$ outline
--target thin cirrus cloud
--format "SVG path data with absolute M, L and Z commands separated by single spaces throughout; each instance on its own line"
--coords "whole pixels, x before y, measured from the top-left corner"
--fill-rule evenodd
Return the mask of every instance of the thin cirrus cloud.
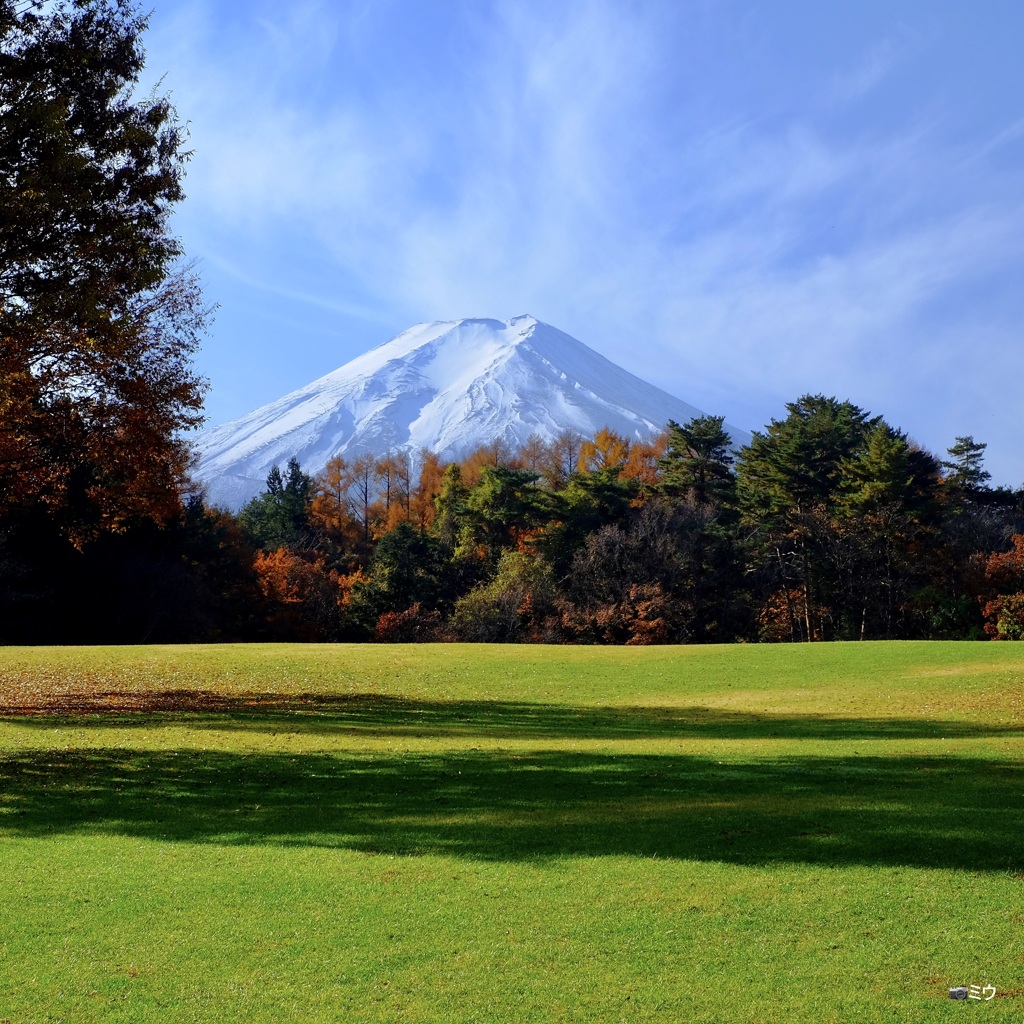
M 1007 275 L 1023 261 L 1024 191 L 1013 171 L 1024 119 L 1001 109 L 988 127 L 969 124 L 924 79 L 944 22 L 888 20 L 881 6 L 873 23 L 827 35 L 828 59 L 817 57 L 817 42 L 748 3 L 572 2 L 563 4 L 410 2 L 221 6 L 197 0 L 168 4 L 154 19 L 149 55 L 191 128 L 195 155 L 177 224 L 190 251 L 263 308 L 275 305 L 273 333 L 246 324 L 246 342 L 266 363 L 265 383 L 250 369 L 252 400 L 217 406 L 219 363 L 209 357 L 215 419 L 226 419 L 332 368 L 417 320 L 532 312 L 698 405 L 757 428 L 804 390 L 834 392 L 885 415 L 936 450 L 967 432 L 989 441 L 992 470 L 1012 484 L 1024 477 L 1024 464 L 999 438 L 1024 427 L 1011 376 L 1024 368 L 1010 329 L 1024 311 Z M 289 346 L 291 379 L 279 373 L 282 319 L 301 325 L 317 312 L 339 317 L 327 352 L 314 333 Z M 222 303 L 216 348 L 227 357 L 242 313 Z M 1003 367 L 994 380 L 983 364 Z
M 825 95 L 830 102 L 841 105 L 860 99 L 879 87 L 887 75 L 897 63 L 899 48 L 892 38 L 886 38 L 874 44 L 860 62 L 852 70 L 836 72 L 825 91 Z

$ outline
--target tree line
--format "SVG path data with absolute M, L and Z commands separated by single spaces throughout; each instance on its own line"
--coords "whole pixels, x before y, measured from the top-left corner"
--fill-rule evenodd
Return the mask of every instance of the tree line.
M 606 429 L 589 438 L 568 430 L 550 442 L 535 436 L 517 450 L 499 441 L 447 463 L 430 451 L 336 457 L 312 477 L 294 459 L 269 473 L 265 490 L 235 514 L 208 505 L 199 490 L 184 491 L 176 514 L 161 521 L 146 519 L 82 545 L 36 532 L 36 548 L 7 546 L 3 641 L 442 641 L 631 644 L 899 639 L 1024 639 L 1024 492 L 991 487 L 983 461 L 985 445 L 961 436 L 940 461 L 880 417 L 832 397 L 807 395 L 792 403 L 745 447 L 734 452 L 720 416 L 700 416 L 649 441 L 626 438 Z
M 787 412 L 736 453 L 719 417 L 699 417 L 644 443 L 603 430 L 590 439 L 569 430 L 548 444 L 536 436 L 516 451 L 498 442 L 446 466 L 433 452 L 334 459 L 313 479 L 293 460 L 237 517 L 240 534 L 253 548 L 257 585 L 280 635 L 321 639 L 510 641 L 627 644 L 928 638 L 1018 638 L 1024 635 L 1024 493 L 991 487 L 983 464 L 984 444 L 959 437 L 941 462 L 877 416 L 872 417 L 848 401 L 810 394 L 787 406 Z

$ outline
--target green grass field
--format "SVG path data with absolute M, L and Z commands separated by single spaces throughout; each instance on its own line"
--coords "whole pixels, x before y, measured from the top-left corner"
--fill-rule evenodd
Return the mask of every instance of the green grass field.
M 0 650 L 0 1022 L 548 1022 L 814 1022 L 990 1020 L 1024 1022 L 1024 644 L 894 644 L 637 648 L 418 646 L 255 646 Z M 989 1000 L 951 1001 L 953 985 L 977 985 Z

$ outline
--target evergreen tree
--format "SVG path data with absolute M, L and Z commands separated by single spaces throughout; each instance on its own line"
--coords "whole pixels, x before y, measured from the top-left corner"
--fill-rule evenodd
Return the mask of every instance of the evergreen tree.
M 313 492 L 313 480 L 303 472 L 297 459 L 293 457 L 288 462 L 281 495 L 282 501 L 290 528 L 297 533 L 308 527 L 308 514 Z
M 836 505 L 836 519 L 833 534 L 833 602 L 837 635 L 852 638 L 891 638 L 914 634 L 916 627 L 911 620 L 913 594 L 925 586 L 934 567 L 938 542 L 938 465 L 932 456 L 912 446 L 903 433 L 880 421 L 868 435 L 863 451 L 843 465 L 843 479 Z
M 434 514 L 431 530 L 446 551 L 453 554 L 463 537 L 467 514 L 465 502 L 469 492 L 462 480 L 461 467 L 457 464 L 449 464 L 443 471 L 440 488 L 434 499 Z
M 575 474 L 561 491 L 549 493 L 548 500 L 550 511 L 537 545 L 551 565 L 557 578 L 563 579 L 569 571 L 572 560 L 591 534 L 608 524 L 622 523 L 630 518 L 631 504 L 640 488 L 635 480 L 622 478 L 620 466 L 583 474 Z
M 284 480 L 279 467 L 276 463 L 271 469 L 266 479 L 266 494 L 279 499 L 284 493 Z
M 348 609 L 349 624 L 361 630 L 364 635 L 371 635 L 381 616 L 390 613 L 404 612 L 415 605 L 432 610 L 443 602 L 445 594 L 444 578 L 445 568 L 438 541 L 434 537 L 403 522 L 382 537 L 371 556 L 366 580 L 354 586 Z
M 828 561 L 832 545 L 831 522 L 847 465 L 863 451 L 867 435 L 881 422 L 849 402 L 819 395 L 807 395 L 787 405 L 788 415 L 784 420 L 772 420 L 764 433 L 755 433 L 751 444 L 741 450 L 738 466 L 738 500 L 752 554 L 772 597 L 784 607 L 790 638 L 808 640 L 825 638 L 827 630 L 828 601 L 832 574 Z
M 955 442 L 947 451 L 951 458 L 941 462 L 941 466 L 949 471 L 945 477 L 945 485 L 952 491 L 970 495 L 986 488 L 990 475 L 983 467 L 984 455 L 987 444 L 975 441 L 973 436 L 956 436 Z
M 272 551 L 282 547 L 297 549 L 308 545 L 311 538 L 309 529 L 313 487 L 312 479 L 303 472 L 297 460 L 293 457 L 288 463 L 286 475 L 282 475 L 278 465 L 273 466 L 266 480 L 266 490 L 243 507 L 239 514 L 239 523 L 255 547 L 263 551 Z
M 479 483 L 470 491 L 465 500 L 470 543 L 480 545 L 489 557 L 495 557 L 502 549 L 512 546 L 526 534 L 540 527 L 546 518 L 546 493 L 534 486 L 538 478 L 534 472 L 503 467 L 487 467 L 482 470 Z
M 667 451 L 659 463 L 662 474 L 662 488 L 666 493 L 679 495 L 690 493 L 698 503 L 719 506 L 733 499 L 735 488 L 735 479 L 732 468 L 731 438 L 724 429 L 724 416 L 700 416 L 681 426 L 672 420 L 668 425 Z

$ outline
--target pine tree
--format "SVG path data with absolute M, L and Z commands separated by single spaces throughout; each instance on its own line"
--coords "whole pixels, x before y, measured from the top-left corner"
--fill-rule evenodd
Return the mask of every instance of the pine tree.
M 669 494 L 692 494 L 697 503 L 719 505 L 732 498 L 735 487 L 735 480 L 732 468 L 731 438 L 724 428 L 724 416 L 700 416 L 692 419 L 682 426 L 673 421 L 668 424 L 668 445 L 666 453 L 659 463 L 662 473 L 662 487 Z
M 791 639 L 813 640 L 825 636 L 829 584 L 834 575 L 829 560 L 831 522 L 840 493 L 845 467 L 863 451 L 867 436 L 881 421 L 880 417 L 872 418 L 852 403 L 820 395 L 807 395 L 787 405 L 788 415 L 783 421 L 772 420 L 764 433 L 755 433 L 751 444 L 741 450 L 738 466 L 738 497 L 743 523 L 749 530 L 751 548 L 777 599 L 784 603 Z
M 906 634 L 910 596 L 924 585 L 937 542 L 938 504 L 938 464 L 932 456 L 912 445 L 904 434 L 882 421 L 867 435 L 864 450 L 844 464 L 833 529 L 833 600 L 837 617 L 841 615 L 840 635 L 862 639 L 871 637 L 890 638 Z
M 450 464 L 444 469 L 438 491 L 433 500 L 435 510 L 431 528 L 433 535 L 437 537 L 443 549 L 450 555 L 457 549 L 465 529 L 467 519 L 466 500 L 469 490 L 463 482 L 461 468 L 458 464 Z
M 983 469 L 984 454 L 987 444 L 975 441 L 972 435 L 955 437 L 955 444 L 946 450 L 952 459 L 942 461 L 941 466 L 949 471 L 945 477 L 945 485 L 953 491 L 969 494 L 983 490 L 991 475 Z
M 277 465 L 273 466 L 267 477 L 265 491 L 248 502 L 239 513 L 239 523 L 254 545 L 265 552 L 283 547 L 296 548 L 307 546 L 313 493 L 313 480 L 302 471 L 297 459 L 293 457 L 289 462 L 284 476 Z

